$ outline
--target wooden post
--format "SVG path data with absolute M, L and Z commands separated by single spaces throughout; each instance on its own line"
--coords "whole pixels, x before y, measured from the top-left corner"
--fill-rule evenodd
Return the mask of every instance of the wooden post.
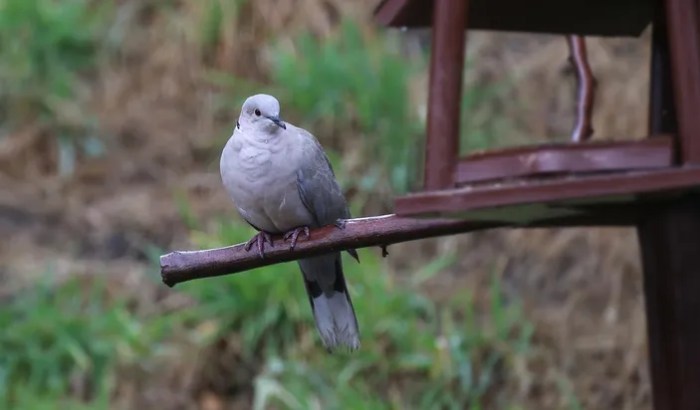
M 688 196 L 664 209 L 647 216 L 637 226 L 642 256 L 652 385 L 654 408 L 658 410 L 683 410 L 700 409 L 700 198 Z M 654 24 L 650 102 L 650 127 L 652 132 L 676 132 L 677 128 L 671 84 L 671 70 L 665 23 L 661 7 Z M 673 69 L 673 74 L 678 75 L 678 71 Z M 676 98 L 677 103 L 683 99 Z M 685 138 L 681 131 L 681 139 Z
M 687 198 L 647 218 L 639 224 L 638 228 L 644 271 L 644 282 L 649 341 L 651 378 L 655 410 L 700 410 L 700 198 Z
M 434 5 L 433 18 L 429 94 L 424 179 L 424 190 L 435 190 L 449 188 L 454 185 L 454 173 L 459 151 L 460 113 L 465 46 L 466 42 L 466 25 L 469 0 L 435 0 Z
M 700 36 L 700 7 L 696 0 L 665 0 L 665 7 L 673 75 L 673 84 L 675 92 L 675 102 L 678 115 L 678 132 L 680 136 L 681 149 L 681 157 L 684 164 L 700 165 Z

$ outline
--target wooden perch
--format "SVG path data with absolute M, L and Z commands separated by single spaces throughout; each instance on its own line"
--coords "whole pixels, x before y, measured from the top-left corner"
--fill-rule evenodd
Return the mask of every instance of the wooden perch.
M 309 239 L 300 239 L 294 250 L 289 250 L 289 243 L 284 241 L 280 236 L 273 237 L 274 247 L 266 246 L 264 259 L 259 256 L 256 249 L 245 250 L 243 244 L 209 250 L 191 251 L 176 251 L 160 257 L 162 281 L 170 287 L 190 280 L 236 273 L 255 268 L 335 251 L 375 246 L 381 246 L 385 257 L 387 245 L 424 238 L 454 234 L 501 225 L 503 224 L 468 221 L 456 219 L 418 219 L 399 217 L 393 214 L 373 217 L 350 219 L 342 230 L 333 225 L 311 230 Z

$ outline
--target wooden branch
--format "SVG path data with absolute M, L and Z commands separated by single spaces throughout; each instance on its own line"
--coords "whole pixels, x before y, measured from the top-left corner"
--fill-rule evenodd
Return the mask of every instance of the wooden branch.
M 160 257 L 162 282 L 171 287 L 179 283 L 197 279 L 236 273 L 255 268 L 331 252 L 374 246 L 380 246 L 385 254 L 387 245 L 424 238 L 454 234 L 504 225 L 495 223 L 486 223 L 482 221 L 466 221 L 458 219 L 416 219 L 400 217 L 392 214 L 380 216 L 347 220 L 345 228 L 341 229 L 334 226 L 328 226 L 312 230 L 308 239 L 300 239 L 294 250 L 289 250 L 289 244 L 279 236 L 273 237 L 274 247 L 266 246 L 265 257 L 261 258 L 254 247 L 247 252 L 242 244 L 209 250 L 191 251 L 176 251 Z
M 576 35 L 568 35 L 567 40 L 570 52 L 570 60 L 576 70 L 577 84 L 576 119 L 571 138 L 573 142 L 580 142 L 590 139 L 593 133 L 592 120 L 591 121 L 595 92 L 596 82 L 588 62 L 585 40 L 582 36 Z

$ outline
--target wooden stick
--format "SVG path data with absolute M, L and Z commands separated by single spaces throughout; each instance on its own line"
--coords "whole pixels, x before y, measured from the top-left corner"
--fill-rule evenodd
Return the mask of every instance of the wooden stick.
M 501 223 L 486 223 L 482 221 L 466 221 L 458 219 L 416 219 L 400 217 L 391 214 L 373 217 L 350 219 L 342 230 L 333 225 L 311 230 L 309 238 L 299 240 L 294 250 L 290 250 L 288 244 L 279 236 L 273 238 L 274 247 L 266 246 L 264 258 L 260 258 L 255 247 L 246 252 L 243 244 L 209 250 L 191 251 L 177 251 L 160 256 L 162 282 L 171 287 L 179 283 L 197 279 L 236 273 L 255 268 L 331 252 L 374 246 L 380 246 L 386 253 L 386 246 L 390 244 L 437 236 L 447 235 L 505 225 Z
M 592 122 L 592 113 L 595 93 L 596 81 L 593 75 L 588 62 L 585 40 L 582 36 L 574 35 L 568 35 L 567 40 L 570 52 L 570 60 L 576 70 L 577 84 L 576 119 L 571 138 L 575 142 L 580 142 L 590 139 L 593 133 Z

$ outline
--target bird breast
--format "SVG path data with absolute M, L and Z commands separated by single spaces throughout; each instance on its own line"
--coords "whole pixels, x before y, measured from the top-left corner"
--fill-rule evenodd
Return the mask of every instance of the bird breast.
M 245 218 L 254 225 L 269 232 L 282 232 L 311 222 L 312 218 L 301 202 L 297 188 L 296 173 L 299 162 L 293 149 L 283 150 L 280 144 L 273 144 L 256 141 L 248 141 L 245 137 L 238 139 L 239 135 L 234 135 L 226 146 L 222 157 L 221 168 L 222 179 L 229 194 Z

